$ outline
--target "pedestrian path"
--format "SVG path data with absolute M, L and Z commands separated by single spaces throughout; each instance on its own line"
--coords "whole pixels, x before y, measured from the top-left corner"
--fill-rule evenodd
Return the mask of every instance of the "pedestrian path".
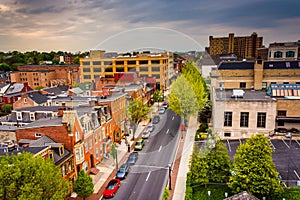
M 180 155 L 176 155 L 178 156 L 176 157 L 180 156 L 180 162 L 178 171 L 176 179 L 175 187 L 173 192 L 173 196 L 172 200 L 184 200 L 185 198 L 186 183 L 187 173 L 189 170 L 189 164 L 191 153 L 192 155 L 194 141 L 195 135 L 197 128 L 197 119 L 192 117 L 191 117 L 187 128 L 184 142 L 182 151 L 180 151 Z

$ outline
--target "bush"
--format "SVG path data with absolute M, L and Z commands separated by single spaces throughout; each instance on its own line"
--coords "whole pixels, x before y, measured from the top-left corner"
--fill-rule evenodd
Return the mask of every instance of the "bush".
M 195 136 L 195 141 L 204 140 L 207 138 L 207 133 L 205 132 L 197 132 Z
M 206 132 L 208 128 L 208 124 L 207 123 L 203 123 L 198 127 L 200 128 L 196 131 L 199 132 Z
M 166 187 L 163 194 L 163 200 L 168 200 L 169 196 L 170 196 L 170 192 L 168 188 Z

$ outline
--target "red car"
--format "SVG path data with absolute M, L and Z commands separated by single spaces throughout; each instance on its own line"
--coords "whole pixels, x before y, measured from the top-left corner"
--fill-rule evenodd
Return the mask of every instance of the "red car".
M 120 186 L 120 180 L 118 179 L 112 179 L 108 184 L 103 193 L 103 197 L 106 198 L 112 198 L 115 194 L 119 188 Z

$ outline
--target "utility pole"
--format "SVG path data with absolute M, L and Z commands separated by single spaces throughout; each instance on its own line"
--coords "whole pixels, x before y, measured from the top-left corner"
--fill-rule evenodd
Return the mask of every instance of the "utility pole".
M 169 190 L 172 190 L 171 183 L 171 174 L 172 168 L 171 170 L 172 165 L 170 164 L 168 164 L 169 172 Z

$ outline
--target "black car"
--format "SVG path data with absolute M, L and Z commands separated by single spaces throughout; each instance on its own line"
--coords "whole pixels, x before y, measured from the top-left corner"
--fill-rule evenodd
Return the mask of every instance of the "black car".
M 129 156 L 127 160 L 127 163 L 130 165 L 134 165 L 136 162 L 138 158 L 138 152 L 134 151 L 135 152 L 132 152 Z
M 157 124 L 160 120 L 160 117 L 157 115 L 155 115 L 152 122 L 153 124 Z
M 127 175 L 130 170 L 130 165 L 127 163 L 126 163 L 122 165 L 119 169 L 116 175 L 116 178 L 120 179 L 124 179 Z

